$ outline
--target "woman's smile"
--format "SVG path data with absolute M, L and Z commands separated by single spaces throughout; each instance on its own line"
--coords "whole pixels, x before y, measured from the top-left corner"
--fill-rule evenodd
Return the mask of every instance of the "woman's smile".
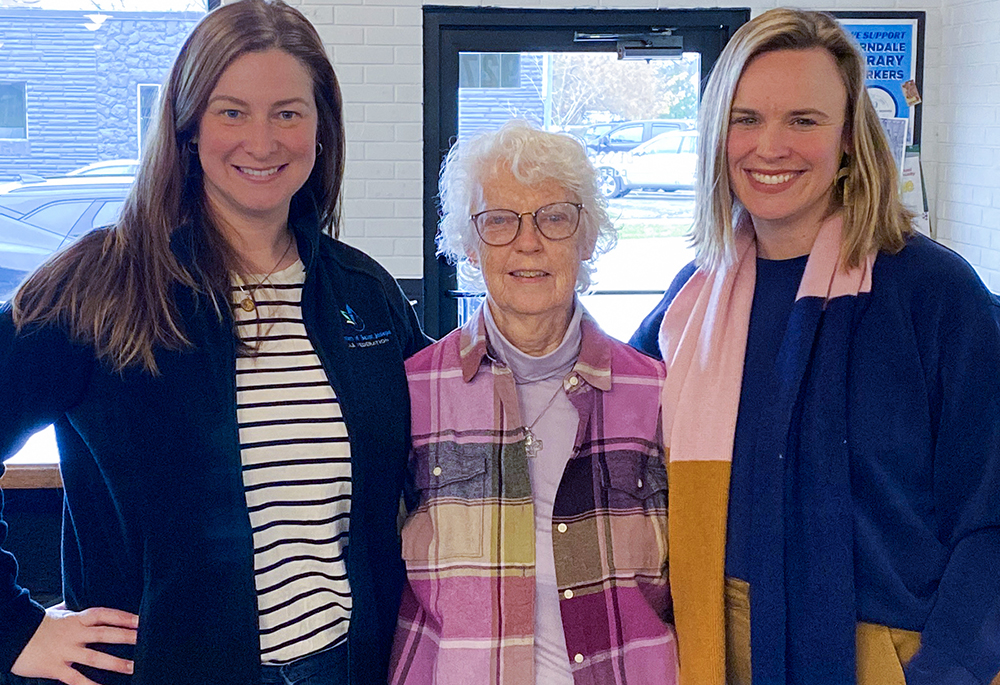
M 286 168 L 287 165 L 280 165 L 262 169 L 258 169 L 250 167 L 238 166 L 233 167 L 242 174 L 249 176 L 252 180 L 268 180 L 280 171 Z
M 753 182 L 765 186 L 769 186 L 776 190 L 783 190 L 785 185 L 799 176 L 801 172 L 785 172 L 769 173 L 750 170 L 745 171 L 750 177 Z
M 528 282 L 534 281 L 551 275 L 547 271 L 523 269 L 520 269 L 509 272 L 510 275 L 518 279 L 527 281 Z

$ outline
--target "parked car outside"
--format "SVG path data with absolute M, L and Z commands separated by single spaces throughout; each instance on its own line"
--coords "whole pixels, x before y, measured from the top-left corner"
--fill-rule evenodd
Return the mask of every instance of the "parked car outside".
M 564 132 L 572 135 L 582 141 L 585 145 L 589 145 L 614 128 L 618 126 L 621 122 L 612 122 L 608 123 L 602 123 L 587 125 L 567 127 Z
M 599 168 L 601 190 L 605 197 L 614 198 L 623 196 L 633 190 L 658 190 L 669 191 L 694 189 L 696 175 L 698 130 L 678 130 L 661 134 L 637 147 L 617 161 L 608 161 Z
M 614 152 L 627 152 L 663 133 L 676 130 L 686 130 L 695 128 L 695 122 L 691 120 L 671 119 L 655 119 L 651 120 L 640 120 L 625 122 L 619 124 L 587 145 L 597 155 Z
M 80 176 L 55 178 L 33 183 L 7 184 L 0 193 L 0 302 L 8 300 L 21 280 L 56 251 L 70 244 L 93 228 L 112 224 L 116 221 L 133 181 L 132 176 Z
M 66 174 L 68 176 L 134 176 L 138 168 L 139 161 L 134 159 L 119 159 L 115 160 L 109 160 L 92 163 L 71 171 Z

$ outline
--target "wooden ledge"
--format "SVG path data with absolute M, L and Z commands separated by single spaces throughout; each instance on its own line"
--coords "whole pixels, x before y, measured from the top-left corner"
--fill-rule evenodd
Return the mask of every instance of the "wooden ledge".
M 0 489 L 58 489 L 63 488 L 58 464 L 27 464 L 7 463 L 4 474 L 0 479 Z

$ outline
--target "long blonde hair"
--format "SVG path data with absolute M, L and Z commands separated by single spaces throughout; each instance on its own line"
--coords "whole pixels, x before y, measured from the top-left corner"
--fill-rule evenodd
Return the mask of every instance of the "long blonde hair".
M 194 29 L 182 47 L 165 84 L 155 127 L 118 223 L 105 231 L 94 231 L 48 261 L 26 280 L 13 299 L 13 316 L 19 330 L 31 324 L 57 324 L 66 327 L 74 339 L 92 345 L 97 356 L 119 370 L 134 364 L 156 373 L 155 353 L 156 348 L 177 349 L 190 344 L 178 316 L 174 294 L 177 284 L 205 295 L 220 318 L 228 314 L 228 306 L 219 303 L 218 294 L 228 290 L 231 271 L 240 267 L 237 257 L 206 211 L 203 190 L 203 174 L 198 157 L 191 145 L 211 94 L 223 72 L 241 55 L 278 48 L 297 58 L 311 72 L 318 115 L 318 138 L 323 150 L 303 188 L 295 196 L 318 209 L 321 230 L 336 235 L 344 164 L 344 130 L 342 101 L 338 82 L 317 31 L 299 11 L 278 0 L 242 0 L 213 10 Z M 180 261 L 171 244 L 181 227 L 191 228 L 183 250 L 190 254 Z
M 734 246 L 734 229 L 745 211 L 732 189 L 728 173 L 727 146 L 732 105 L 739 79 L 750 62 L 763 53 L 780 50 L 825 49 L 833 56 L 847 93 L 847 105 L 845 138 L 848 142 L 846 181 L 835 188 L 834 201 L 843 208 L 842 260 L 849 265 L 857 265 L 865 255 L 875 250 L 898 251 L 904 246 L 906 236 L 912 232 L 912 215 L 899 200 L 897 168 L 881 125 L 865 89 L 865 59 L 857 44 L 833 17 L 825 13 L 778 7 L 762 14 L 741 27 L 725 47 L 709 78 L 700 110 L 701 152 L 699 156 L 696 189 L 696 208 L 692 239 L 700 265 L 713 269 L 732 259 Z M 848 199 L 844 202 L 844 187 L 849 188 Z

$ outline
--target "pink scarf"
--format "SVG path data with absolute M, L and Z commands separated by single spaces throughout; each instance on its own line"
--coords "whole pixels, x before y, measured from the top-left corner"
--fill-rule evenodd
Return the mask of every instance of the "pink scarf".
M 660 331 L 660 346 L 668 371 L 662 394 L 664 439 L 667 445 L 669 496 L 670 575 L 680 652 L 681 677 L 683 685 L 725 685 L 725 638 L 724 571 L 729 479 L 751 308 L 756 279 L 756 240 L 748 221 L 737 229 L 734 262 L 711 273 L 699 269 L 681 289 L 665 314 Z M 797 297 L 819 297 L 826 303 L 838 296 L 870 291 L 874 253 L 856 269 L 839 269 L 842 221 L 838 215 L 824 222 L 813 245 Z

